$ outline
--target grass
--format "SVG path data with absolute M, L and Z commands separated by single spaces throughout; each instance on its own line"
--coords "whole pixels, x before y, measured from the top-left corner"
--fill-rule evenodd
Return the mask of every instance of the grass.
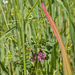
M 54 35 L 54 33 L 44 13 L 41 5 L 41 1 L 39 0 L 25 0 L 27 1 L 21 0 L 8 0 L 8 4 L 5 4 L 0 0 L 0 75 L 63 75 L 63 64 L 60 48 L 56 38 Z M 68 56 L 69 59 L 72 67 L 73 73 L 75 74 L 75 39 L 75 27 L 74 23 L 75 17 L 75 9 L 74 11 L 75 1 L 73 0 L 65 0 L 43 0 L 43 2 L 46 8 L 52 17 L 55 22 L 60 33 L 66 49 Z M 38 53 L 40 49 L 43 50 L 43 51 L 46 55 L 45 61 L 41 61 L 41 62 L 43 69 L 40 68 L 38 61 L 34 62 L 36 63 L 30 61 L 30 59 L 36 51 Z

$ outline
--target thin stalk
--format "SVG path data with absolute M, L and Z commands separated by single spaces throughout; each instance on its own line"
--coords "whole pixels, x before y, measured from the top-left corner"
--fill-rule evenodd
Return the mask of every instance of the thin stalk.
M 25 48 L 24 41 L 25 43 L 24 31 L 24 23 L 23 10 L 23 0 L 20 1 L 21 5 L 21 23 L 22 23 L 21 27 L 22 37 L 22 41 L 23 53 L 23 57 L 24 69 L 24 75 L 26 75 L 26 57 L 25 52 Z
M 24 20 L 24 23 L 27 19 L 27 18 L 31 12 L 38 2 L 39 0 L 36 1 L 36 2 L 31 9 Z

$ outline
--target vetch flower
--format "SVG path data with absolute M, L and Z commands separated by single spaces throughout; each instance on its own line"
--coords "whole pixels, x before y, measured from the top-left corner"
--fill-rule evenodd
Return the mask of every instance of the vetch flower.
M 35 60 L 36 52 L 33 57 L 32 57 L 29 59 L 33 62 L 35 62 Z
M 41 49 L 37 54 L 35 53 L 33 57 L 30 58 L 31 61 L 34 62 L 36 61 L 36 56 L 37 58 L 37 59 L 39 63 L 40 68 L 42 69 L 42 66 L 41 61 L 44 61 L 46 56 L 46 53 L 45 55 Z
M 37 55 L 38 62 L 39 61 L 44 61 L 46 56 L 47 55 L 42 52 L 39 52 Z
M 46 56 L 46 53 L 45 55 L 41 49 L 37 54 L 37 60 L 40 61 L 44 61 Z M 36 52 L 33 57 L 30 58 L 31 61 L 34 62 L 36 57 Z

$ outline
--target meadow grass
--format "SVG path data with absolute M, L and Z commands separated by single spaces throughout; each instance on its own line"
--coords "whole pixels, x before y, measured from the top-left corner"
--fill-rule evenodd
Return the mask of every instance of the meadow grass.
M 60 49 L 58 42 L 50 25 L 43 11 L 41 3 L 41 0 L 8 0 L 8 3 L 4 4 L 3 1 L 4 0 L 0 0 L 0 75 L 62 75 L 64 74 L 63 69 L 62 57 Z M 74 18 L 75 14 L 75 1 L 73 0 L 43 0 L 43 2 L 46 8 L 52 17 L 54 21 L 56 24 L 61 36 L 65 47 L 72 67 L 73 73 L 75 74 L 75 37 L 75 27 L 74 23 L 75 17 Z M 41 70 L 40 65 L 38 61 L 37 60 L 34 62 L 30 61 L 30 59 L 34 54 L 39 52 L 39 50 L 42 50 L 46 55 L 46 57 L 44 61 L 41 61 L 42 68 Z

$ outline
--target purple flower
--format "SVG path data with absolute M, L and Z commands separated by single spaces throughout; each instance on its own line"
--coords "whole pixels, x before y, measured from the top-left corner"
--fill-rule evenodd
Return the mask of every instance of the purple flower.
M 33 62 L 35 62 L 35 58 L 36 54 L 34 54 L 34 56 L 29 59 Z
M 40 52 L 40 53 L 37 54 L 37 57 L 38 61 L 44 61 L 46 56 L 46 54 Z
M 41 49 L 37 54 L 37 60 L 40 61 L 44 61 L 46 56 L 46 53 L 45 55 Z M 33 57 L 30 58 L 30 59 L 33 63 L 35 60 L 36 52 Z
M 35 62 L 35 57 L 32 57 L 29 59 L 33 62 Z

